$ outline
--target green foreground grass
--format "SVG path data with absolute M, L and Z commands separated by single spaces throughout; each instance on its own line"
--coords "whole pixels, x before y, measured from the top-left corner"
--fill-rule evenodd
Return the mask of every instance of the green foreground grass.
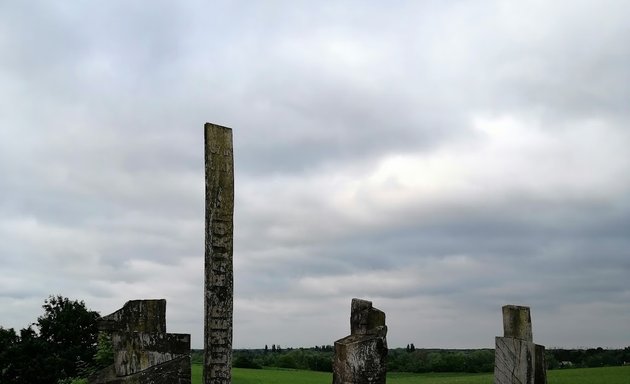
M 332 384 L 332 374 L 328 373 L 297 370 L 283 370 L 267 369 L 259 370 L 234 368 L 232 372 L 232 383 L 237 384 Z M 630 366 L 613 367 L 578 369 L 554 370 L 548 372 L 548 384 L 630 384 Z M 493 380 L 492 374 L 465 374 L 443 373 L 416 374 L 412 373 L 389 373 L 387 380 L 388 384 L 492 384 Z M 202 366 L 198 364 L 193 364 L 192 371 L 192 384 L 202 384 Z

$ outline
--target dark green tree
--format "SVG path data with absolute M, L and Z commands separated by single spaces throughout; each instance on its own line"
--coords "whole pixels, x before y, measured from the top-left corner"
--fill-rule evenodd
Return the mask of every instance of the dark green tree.
M 98 313 L 87 309 L 84 302 L 73 300 L 58 295 L 50 296 L 43 304 L 44 314 L 37 319 L 36 325 L 39 330 L 39 336 L 42 341 L 48 344 L 51 353 L 59 360 L 60 378 L 73 377 L 77 375 L 77 362 L 81 365 L 91 365 L 97 350 L 98 326 L 97 328 Z
M 77 376 L 80 367 L 84 368 L 93 366 L 93 361 L 96 350 L 97 326 L 98 313 L 88 310 L 82 301 L 72 301 L 61 296 L 50 296 L 43 304 L 44 314 L 38 318 L 37 322 L 20 331 L 19 335 L 12 329 L 5 329 L 0 327 L 0 383 L 23 384 L 56 384 L 61 380 Z
M 7 329 L 0 327 L 0 382 L 3 383 L 8 382 L 15 368 L 14 357 L 15 349 L 19 342 L 19 337 L 13 328 Z
M 236 353 L 233 361 L 232 366 L 238 368 L 259 369 L 263 368 L 255 361 L 254 362 L 254 357 L 252 353 L 248 351 L 243 351 L 245 352 Z
M 29 327 L 21 330 L 18 342 L 14 346 L 9 352 L 11 360 L 9 368 L 3 374 L 3 378 L 2 383 L 23 384 L 41 383 L 44 384 L 55 384 L 61 376 L 60 364 L 60 360 L 53 352 L 50 345 L 40 338 L 30 325 Z

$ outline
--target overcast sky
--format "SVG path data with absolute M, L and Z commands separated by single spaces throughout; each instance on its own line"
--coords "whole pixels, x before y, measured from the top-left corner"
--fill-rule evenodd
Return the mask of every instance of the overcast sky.
M 502 334 L 501 305 L 531 305 L 535 341 L 548 347 L 630 346 L 630 30 L 628 1 L 154 1 L 41 1 L 0 1 L 0 325 L 20 329 L 35 321 L 47 296 L 57 294 L 82 301 L 105 316 L 131 299 L 167 298 L 168 331 L 192 334 L 193 347 L 202 348 L 203 326 L 204 197 L 203 126 L 206 121 L 233 127 L 235 154 L 234 347 L 259 348 L 273 344 L 296 347 L 329 344 L 349 333 L 350 299 L 366 298 L 386 313 L 390 347 L 494 347 L 494 337 Z

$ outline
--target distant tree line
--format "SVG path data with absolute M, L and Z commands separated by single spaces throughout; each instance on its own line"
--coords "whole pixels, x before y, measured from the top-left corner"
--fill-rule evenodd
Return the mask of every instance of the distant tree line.
M 441 349 L 417 349 L 412 343 L 405 348 L 390 349 L 387 361 L 387 367 L 389 372 L 414 372 L 418 373 L 435 372 L 444 372 L 489 373 L 494 371 L 494 349 L 455 350 Z M 263 367 L 325 371 L 332 371 L 333 347 L 328 345 L 319 347 L 289 349 L 272 348 L 242 350 L 235 350 L 233 354 L 233 367 L 259 369 Z M 548 369 L 612 366 L 621 365 L 630 363 L 630 346 L 624 349 L 608 349 L 598 348 L 575 350 L 577 349 L 549 349 L 545 352 Z M 193 362 L 203 363 L 203 351 L 197 349 L 193 354 Z
M 579 349 L 548 349 L 546 358 L 549 369 L 566 368 L 587 368 L 609 366 L 618 366 L 626 364 L 630 364 L 630 346 L 623 349 L 605 349 L 601 348 Z
M 415 372 L 492 372 L 494 365 L 494 350 L 429 350 L 417 349 L 410 345 L 406 348 L 390 349 L 387 361 L 388 371 Z M 332 345 L 327 345 L 308 348 L 290 348 L 278 350 L 277 345 L 274 353 L 273 348 L 255 349 L 241 349 L 233 351 L 233 367 L 241 368 L 260 369 L 264 367 L 290 369 L 297 369 L 332 372 L 332 363 L 334 355 L 334 349 Z M 203 350 L 192 350 L 192 363 L 203 363 Z
M 413 372 L 417 373 L 434 372 L 466 372 L 471 373 L 492 372 L 494 368 L 494 351 L 490 349 L 466 350 L 421 349 L 417 349 L 411 344 L 404 348 L 390 349 L 387 360 L 387 369 L 391 372 Z
M 318 346 L 310 348 L 288 348 L 284 349 L 277 345 L 270 347 L 266 345 L 264 349 L 238 349 L 233 351 L 232 362 L 233 367 L 240 368 L 260 369 L 266 367 L 288 369 L 296 369 L 329 372 L 332 372 L 333 346 L 330 345 Z M 203 350 L 192 350 L 191 359 L 193 363 L 203 363 Z
M 416 349 L 413 344 L 409 344 L 405 349 L 394 349 L 389 351 L 388 360 L 388 370 L 406 372 L 466 372 L 470 373 L 485 372 L 492 372 L 494 368 L 494 349 L 460 350 L 428 349 Z M 623 349 L 605 349 L 601 348 L 581 349 L 546 349 L 546 360 L 548 369 L 573 368 L 587 368 L 609 366 L 618 366 L 630 363 L 630 346 Z

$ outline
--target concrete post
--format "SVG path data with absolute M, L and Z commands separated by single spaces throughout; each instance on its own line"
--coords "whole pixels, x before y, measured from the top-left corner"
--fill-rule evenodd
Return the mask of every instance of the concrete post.
M 386 384 L 386 359 L 388 351 L 386 339 L 387 329 L 385 322 L 385 313 L 373 307 L 370 301 L 358 299 L 353 299 L 351 305 L 351 315 L 350 319 L 351 335 L 336 341 L 334 346 L 335 350 L 335 355 L 333 363 L 333 384 Z
M 504 337 L 495 337 L 495 359 L 494 384 L 547 384 L 546 373 L 545 347 L 533 343 L 531 317 L 529 307 L 507 305 L 502 308 L 503 315 Z
M 205 175 L 206 179 L 205 210 L 205 292 L 204 361 L 203 380 L 205 384 L 231 384 L 233 308 L 233 232 L 234 184 L 232 129 L 207 122 L 204 127 L 205 135 Z

